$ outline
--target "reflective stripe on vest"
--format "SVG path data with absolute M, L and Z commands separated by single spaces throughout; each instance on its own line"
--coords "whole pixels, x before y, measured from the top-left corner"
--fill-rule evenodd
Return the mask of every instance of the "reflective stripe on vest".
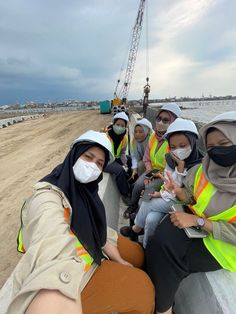
M 214 239 L 211 232 L 207 237 L 203 239 L 205 246 L 223 268 L 232 271 L 236 271 L 236 246 L 227 243 L 223 241 Z M 194 197 L 196 201 L 195 205 L 191 206 L 191 209 L 199 216 L 204 217 L 204 212 L 211 199 L 211 198 L 216 190 L 212 184 L 205 178 L 202 169 L 202 164 L 198 170 L 195 177 L 194 186 Z M 236 221 L 236 204 L 234 206 L 228 209 L 223 212 L 213 216 L 207 218 L 213 221 L 221 220 L 226 222 L 231 223 Z
M 115 158 L 119 158 L 121 153 L 121 150 L 125 148 L 126 147 L 128 142 L 128 138 L 127 135 L 124 136 L 117 149 L 116 153 L 115 155 L 114 148 L 114 143 L 112 139 L 109 135 L 107 131 L 106 134 L 111 143 L 112 147 L 112 152 Z
M 23 244 L 22 233 L 23 225 L 22 216 L 22 212 L 25 206 L 26 202 L 25 200 L 24 202 L 21 209 L 21 225 L 18 233 L 17 240 L 17 251 L 23 254 L 25 253 L 25 250 Z
M 130 142 L 130 150 L 133 151 L 134 149 L 134 137 Z
M 93 259 L 90 255 L 84 248 L 78 239 L 76 238 L 77 239 L 76 244 L 76 248 L 75 246 L 76 252 L 76 256 L 78 256 L 85 261 L 86 264 L 85 265 L 84 272 L 86 272 L 91 266 L 94 260 Z M 17 250 L 21 253 L 25 253 L 24 246 L 23 248 L 22 230 L 22 226 L 18 234 L 17 241 L 18 245 L 17 246 Z M 64 208 L 64 217 L 66 222 L 68 223 L 69 221 L 69 208 Z M 76 237 L 72 231 L 70 229 L 70 235 L 74 237 Z
M 80 241 L 79 241 L 77 237 L 76 246 L 76 256 L 77 256 L 84 260 L 86 264 L 85 269 L 84 267 L 84 272 L 86 272 L 91 266 L 94 260 L 93 259 L 90 255 L 84 248 Z M 65 208 L 64 210 L 64 214 L 65 220 L 68 224 L 69 218 L 69 208 Z M 71 236 L 76 237 L 72 231 L 73 230 L 70 230 L 70 234 Z
M 17 251 L 21 253 L 25 253 L 24 247 L 23 247 L 22 232 L 22 227 L 21 227 L 18 234 L 17 241 Z
M 150 137 L 148 143 L 148 145 L 150 153 L 150 159 L 152 168 L 163 170 L 164 170 L 166 163 L 165 155 L 167 154 L 169 150 L 168 143 L 167 141 L 164 141 L 157 151 L 158 141 L 156 137 L 154 132 Z

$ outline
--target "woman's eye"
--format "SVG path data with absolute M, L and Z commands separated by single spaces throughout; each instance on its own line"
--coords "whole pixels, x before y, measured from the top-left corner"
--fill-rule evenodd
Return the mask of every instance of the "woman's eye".
M 223 142 L 219 143 L 220 146 L 226 146 L 230 144 L 230 142 L 228 141 Z

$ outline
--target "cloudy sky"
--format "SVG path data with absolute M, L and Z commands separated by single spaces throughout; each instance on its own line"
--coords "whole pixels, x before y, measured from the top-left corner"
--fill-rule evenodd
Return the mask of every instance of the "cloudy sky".
M 28 101 L 49 101 L 67 99 L 94 100 L 112 99 L 117 79 L 122 78 L 121 73 L 122 63 L 125 69 L 128 61 L 124 61 L 128 54 L 132 29 L 138 10 L 140 0 L 11 0 L 5 1 L 1 0 L 0 5 L 0 104 L 21 103 Z M 131 86 L 128 99 L 141 99 L 146 76 L 150 77 L 151 98 L 174 96 L 226 95 L 231 94 L 236 95 L 236 0 L 148 0 L 148 14 L 146 14 Z M 149 61 L 147 64 L 147 41 Z

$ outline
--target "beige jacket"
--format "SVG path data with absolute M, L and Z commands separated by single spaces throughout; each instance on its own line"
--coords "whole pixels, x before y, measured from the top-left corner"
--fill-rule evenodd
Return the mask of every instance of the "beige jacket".
M 76 244 L 77 238 L 70 235 L 70 223 L 72 210 L 68 200 L 62 191 L 57 187 L 46 182 L 39 182 L 34 186 L 34 190 L 32 195 L 25 203 L 22 209 L 22 214 L 23 234 L 22 232 L 23 244 L 26 252 L 22 257 L 14 271 L 13 276 L 13 298 L 6 314 L 23 314 L 32 300 L 39 290 L 44 289 L 56 289 L 65 295 L 73 299 L 78 299 L 81 291 L 87 284 L 98 265 L 93 263 L 91 268 L 86 272 L 84 272 L 85 263 L 81 258 L 76 256 Z M 108 241 L 114 245 L 117 243 L 117 235 L 116 231 L 108 227 Z M 66 223 L 64 216 L 64 208 L 69 208 L 70 212 L 69 223 Z

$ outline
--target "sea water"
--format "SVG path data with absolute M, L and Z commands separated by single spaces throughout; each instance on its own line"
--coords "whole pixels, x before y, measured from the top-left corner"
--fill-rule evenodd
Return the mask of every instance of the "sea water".
M 182 111 L 182 117 L 188 119 L 202 123 L 206 123 L 213 119 L 216 116 L 222 113 L 230 111 L 236 111 L 236 100 L 203 100 L 199 101 L 195 100 L 197 101 L 179 102 L 175 102 L 181 107 Z M 162 106 L 164 104 L 162 103 L 155 103 L 151 104 L 150 103 L 150 107 Z

